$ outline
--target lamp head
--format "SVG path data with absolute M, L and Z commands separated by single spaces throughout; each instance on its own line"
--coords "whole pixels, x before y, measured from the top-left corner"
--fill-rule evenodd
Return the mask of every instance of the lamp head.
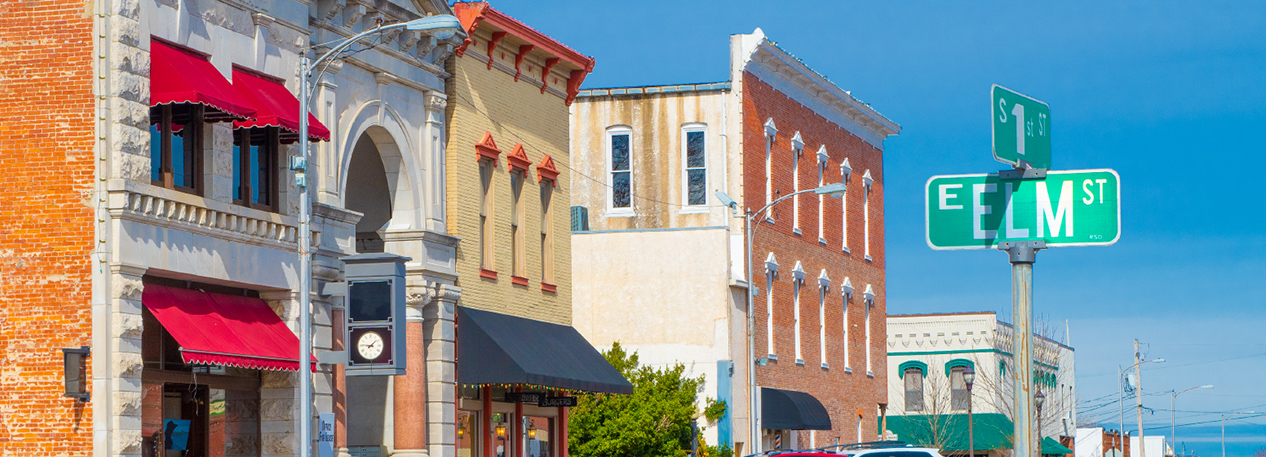
M 1214 388 L 1214 386 L 1210 384 L 1206 385 L 1204 385 L 1197 388 L 1201 389 L 1210 389 Z
M 407 22 L 405 25 L 406 30 L 415 31 L 430 31 L 432 36 L 441 41 L 447 40 L 455 35 L 459 33 L 465 35 L 460 22 L 457 18 L 451 15 L 435 15 L 412 20 Z
M 714 194 L 723 205 L 732 208 L 737 208 L 737 202 L 726 193 L 723 191 L 716 191 Z
M 814 189 L 815 193 L 820 195 L 824 194 L 839 198 L 843 196 L 846 191 L 846 186 L 842 183 L 834 183 L 832 184 L 827 184 Z
M 970 391 L 974 382 L 976 373 L 972 367 L 969 366 L 965 368 L 963 374 L 963 378 L 966 384 L 967 389 Z
M 1043 392 L 1040 391 L 1036 393 L 1034 398 L 1036 407 L 1040 410 L 1041 409 L 1045 399 L 1045 396 Z

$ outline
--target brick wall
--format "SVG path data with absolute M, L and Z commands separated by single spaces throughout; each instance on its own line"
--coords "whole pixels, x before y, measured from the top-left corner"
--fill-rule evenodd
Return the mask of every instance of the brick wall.
M 454 74 L 448 86 L 447 124 L 449 128 L 446 168 L 448 186 L 447 209 L 449 232 L 463 239 L 457 250 L 458 285 L 462 288 L 461 305 L 548 322 L 571 325 L 570 190 L 568 108 L 563 99 L 553 93 L 543 93 L 527 76 L 532 57 L 522 63 L 524 75 L 516 82 L 511 67 L 507 73 L 503 62 L 489 69 L 483 50 L 485 30 L 476 32 L 477 46 L 473 44 L 465 55 L 454 58 L 449 70 Z M 501 153 L 493 173 L 494 210 L 492 220 L 495 227 L 494 250 L 496 280 L 480 277 L 479 217 L 481 185 L 475 144 L 481 140 L 485 132 L 490 133 Z M 512 202 L 509 156 L 516 143 L 521 143 L 531 164 L 522 191 L 526 216 L 526 286 L 512 284 L 511 206 Z M 540 241 L 541 205 L 537 168 L 546 154 L 552 157 L 559 171 L 551 202 L 553 221 L 555 293 L 542 290 L 541 245 Z M 531 66 L 539 76 L 539 64 Z
M 765 258 L 773 251 L 779 265 L 774 284 L 774 347 L 778 360 L 756 370 L 758 385 L 809 392 L 819 399 L 831 414 L 833 430 L 817 432 L 816 445 L 855 442 L 860 411 L 864 441 L 877 438 L 876 413 L 878 404 L 887 403 L 883 206 L 883 153 L 840 126 L 828 121 L 750 74 L 745 73 L 742 86 L 743 169 L 746 206 L 755 209 L 765 205 L 765 121 L 772 117 L 779 130 L 772 147 L 772 175 L 774 198 L 794 192 L 791 137 L 799 130 L 805 146 L 799 160 L 800 189 L 818 186 L 818 149 L 824 144 L 830 157 L 826 165 L 824 183 L 840 182 L 839 164 L 847 157 L 853 170 L 847 189 L 849 253 L 842 251 L 841 200 L 829 197 L 825 198 L 825 234 L 818 233 L 818 198 L 810 192 L 799 197 L 801 234 L 793 233 L 793 200 L 784 201 L 773 208 L 774 223 L 757 222 L 753 237 L 755 260 L 753 275 L 761 295 L 755 298 L 757 355 L 765 354 L 767 340 Z M 796 364 L 794 349 L 794 290 L 792 269 L 799 260 L 806 275 L 800 290 L 802 366 Z M 826 291 L 825 310 L 828 369 L 821 366 L 819 330 L 819 275 L 824 268 L 831 281 Z M 843 332 L 843 298 L 839 290 L 846 276 L 856 289 L 848 306 L 850 362 L 851 373 L 845 372 Z M 871 260 L 864 259 L 863 195 L 865 191 L 862 175 L 868 168 L 874 180 L 869 196 Z M 863 291 L 869 283 L 877 294 L 871 312 L 871 345 L 866 347 Z M 872 376 L 867 374 L 865 352 L 870 351 Z M 797 446 L 809 445 L 806 431 Z M 825 245 L 819 243 L 820 235 L 827 240 Z
M 0 456 L 63 456 L 91 454 L 92 404 L 63 397 L 62 348 L 90 345 L 91 253 L 93 246 L 92 208 L 88 206 L 93 188 L 93 52 L 91 3 L 50 0 L 35 2 L 0 2 L 0 109 L 0 249 Z

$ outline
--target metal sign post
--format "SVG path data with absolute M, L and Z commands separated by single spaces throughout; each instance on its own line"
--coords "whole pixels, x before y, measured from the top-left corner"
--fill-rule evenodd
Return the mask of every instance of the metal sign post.
M 1035 457 L 1040 455 L 1041 431 L 1034 428 L 1036 416 L 1033 347 L 1033 267 L 1037 250 L 1060 246 L 1110 245 L 1116 242 L 1120 236 L 1119 177 L 1113 170 L 1048 171 L 1051 164 L 1050 111 L 1046 103 L 995 84 L 991 87 L 993 158 L 1014 168 L 993 174 L 935 176 L 928 180 L 925 190 L 926 242 L 934 250 L 985 249 L 995 248 L 1007 252 L 1012 269 L 1014 389 L 1014 457 Z

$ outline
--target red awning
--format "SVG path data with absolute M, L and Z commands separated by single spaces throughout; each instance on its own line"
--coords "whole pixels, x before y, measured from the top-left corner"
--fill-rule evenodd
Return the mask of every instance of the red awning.
M 298 99 L 287 89 L 281 81 L 235 67 L 233 71 L 233 84 L 246 98 L 251 99 L 258 113 L 255 121 L 237 121 L 234 128 L 271 127 L 278 127 L 282 129 L 282 142 L 288 143 L 298 140 L 300 103 Z M 330 131 L 310 113 L 308 113 L 308 130 L 310 139 L 315 140 L 326 141 L 330 140 Z
M 151 106 L 190 103 L 200 104 L 213 109 L 205 111 L 204 120 L 212 122 L 239 119 L 254 119 L 257 111 L 209 61 L 206 56 L 156 40 L 151 40 L 151 73 L 150 78 Z
M 144 287 L 142 301 L 178 343 L 185 363 L 219 365 L 265 370 L 296 371 L 298 367 L 299 339 L 262 299 L 219 294 L 148 284 Z

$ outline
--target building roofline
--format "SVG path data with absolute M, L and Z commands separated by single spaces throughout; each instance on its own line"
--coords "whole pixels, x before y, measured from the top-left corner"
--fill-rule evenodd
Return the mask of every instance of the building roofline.
M 728 80 L 721 82 L 666 85 L 637 86 L 602 88 L 584 89 L 579 91 L 577 98 L 628 95 L 655 95 L 711 91 L 725 91 L 731 89 L 731 84 Z

